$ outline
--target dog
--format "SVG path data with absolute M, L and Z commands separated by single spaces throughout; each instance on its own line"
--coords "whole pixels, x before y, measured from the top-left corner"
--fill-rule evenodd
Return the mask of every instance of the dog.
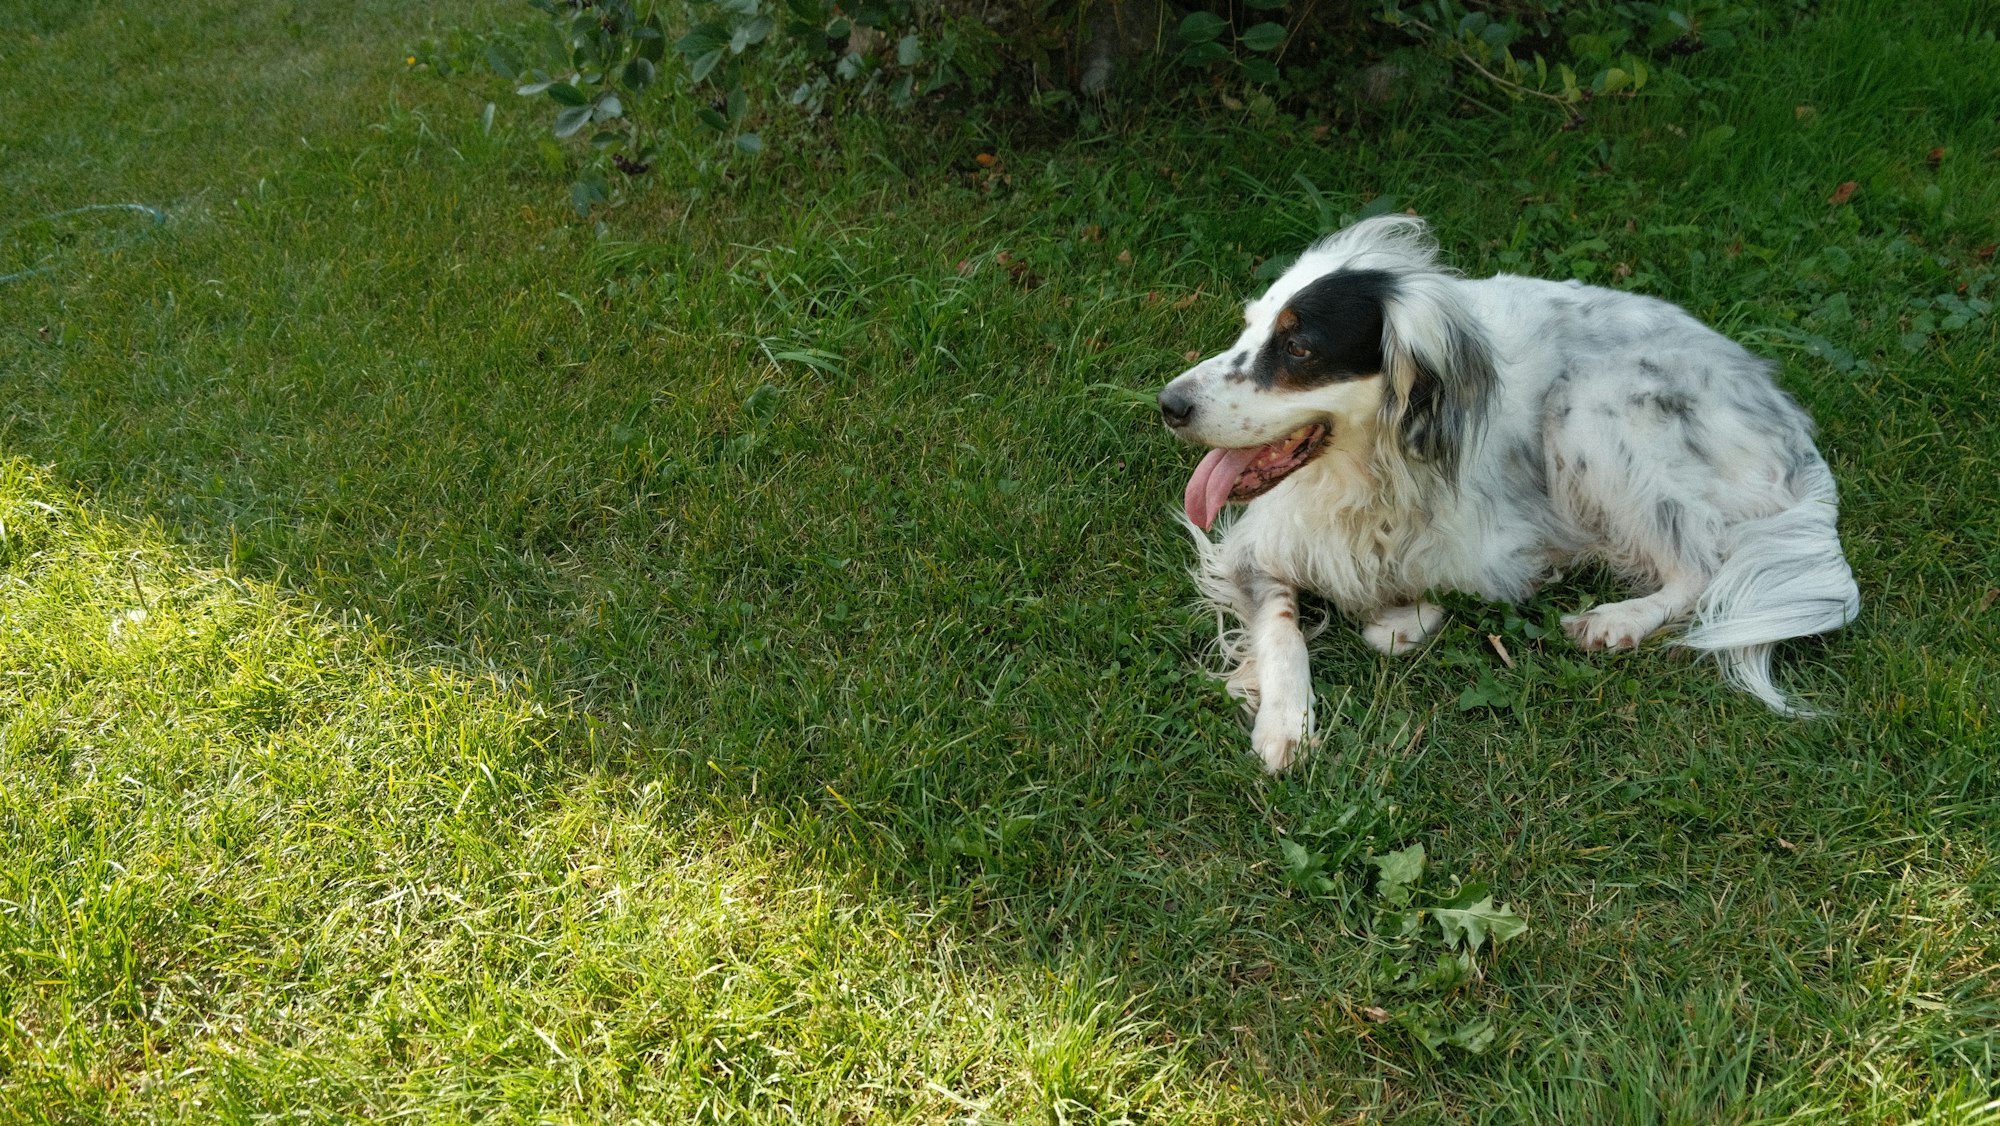
M 1221 630 L 1224 677 L 1252 717 L 1252 747 L 1270 773 L 1286 769 L 1313 734 L 1313 691 L 1297 596 L 1308 590 L 1360 624 L 1365 642 L 1390 656 L 1417 650 L 1445 621 L 1426 593 L 1453 590 L 1514 604 L 1571 565 L 1600 560 L 1643 593 L 1562 618 L 1566 634 L 1584 650 L 1632 648 L 1666 627 L 1692 622 L 1677 643 L 1715 658 L 1730 681 L 1782 714 L 1812 714 L 1773 685 L 1770 656 L 1777 641 L 1835 630 L 1857 616 L 1860 596 L 1838 537 L 1835 481 L 1814 443 L 1813 421 L 1773 380 L 1772 366 L 1673 304 L 1635 293 L 1508 275 L 1470 281 L 1444 267 L 1423 220 L 1394 214 L 1362 221 L 1316 244 L 1245 309 L 1246 326 L 1233 346 L 1178 375 L 1157 396 L 1163 422 L 1181 440 L 1209 448 L 1184 489 L 1184 521 L 1200 556 L 1192 572 L 1205 601 L 1242 624 Z M 1211 539 L 1219 514 L 1232 503 L 1246 506 Z

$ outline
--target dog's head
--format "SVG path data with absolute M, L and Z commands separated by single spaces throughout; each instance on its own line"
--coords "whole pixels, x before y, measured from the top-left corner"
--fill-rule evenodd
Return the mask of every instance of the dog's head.
M 1226 503 L 1255 499 L 1333 445 L 1419 463 L 1447 480 L 1455 480 L 1460 451 L 1478 428 L 1494 377 L 1489 348 L 1477 323 L 1463 307 L 1420 219 L 1392 215 L 1359 223 L 1311 248 L 1260 297 L 1246 305 L 1246 327 L 1233 346 L 1181 373 L 1158 396 L 1163 421 L 1182 439 L 1212 448 L 1187 486 L 1188 518 L 1205 530 Z

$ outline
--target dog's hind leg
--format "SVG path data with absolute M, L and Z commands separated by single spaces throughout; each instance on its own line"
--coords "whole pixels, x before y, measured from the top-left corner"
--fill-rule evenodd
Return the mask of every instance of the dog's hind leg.
M 1579 528 L 1590 552 L 1639 585 L 1642 596 L 1598 606 L 1563 619 L 1564 630 L 1581 649 L 1590 650 L 1630 648 L 1691 614 L 1719 564 L 1725 517 L 1715 503 L 1720 462 L 1731 454 L 1726 432 L 1697 408 L 1716 376 L 1701 359 L 1634 356 L 1601 361 L 1617 375 L 1603 374 L 1551 407 L 1548 477 L 1556 509 Z
M 1306 641 L 1298 621 L 1298 596 L 1294 587 L 1269 576 L 1253 573 L 1238 579 L 1249 611 L 1245 621 L 1248 653 L 1246 666 L 1256 669 L 1256 714 L 1251 741 L 1267 772 L 1276 773 L 1288 768 L 1313 730 L 1312 714 L 1313 700 Z
M 1646 596 L 1598 606 L 1581 613 L 1566 616 L 1561 620 L 1566 633 L 1579 648 L 1590 650 L 1633 648 L 1669 623 L 1684 617 L 1692 610 L 1705 584 L 1706 576 L 1693 572 L 1683 572 L 1672 577 L 1659 591 Z

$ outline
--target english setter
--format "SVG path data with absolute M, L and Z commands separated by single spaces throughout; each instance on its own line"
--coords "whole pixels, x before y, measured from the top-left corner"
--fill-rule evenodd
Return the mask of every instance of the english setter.
M 1200 554 L 1194 574 L 1205 599 L 1243 624 L 1222 634 L 1229 690 L 1254 713 L 1252 745 L 1269 771 L 1286 769 L 1313 730 L 1313 693 L 1297 595 L 1310 590 L 1361 623 L 1364 640 L 1387 655 L 1417 649 L 1444 621 L 1425 593 L 1446 589 L 1514 603 L 1571 562 L 1602 560 L 1644 593 L 1563 618 L 1567 634 L 1584 650 L 1633 647 L 1666 626 L 1693 620 L 1677 643 L 1715 657 L 1730 680 L 1782 714 L 1804 712 L 1773 685 L 1770 666 L 1775 642 L 1843 627 L 1857 615 L 1860 597 L 1836 532 L 1836 488 L 1805 412 L 1773 382 L 1771 366 L 1674 305 L 1634 293 L 1506 275 L 1469 281 L 1441 266 L 1425 223 L 1409 216 L 1367 219 L 1315 245 L 1245 310 L 1246 327 L 1232 347 L 1175 377 L 1157 397 L 1164 422 L 1183 440 L 1211 448 L 1186 484 L 1184 512 Z M 1248 502 L 1216 539 L 1208 533 L 1226 504 Z

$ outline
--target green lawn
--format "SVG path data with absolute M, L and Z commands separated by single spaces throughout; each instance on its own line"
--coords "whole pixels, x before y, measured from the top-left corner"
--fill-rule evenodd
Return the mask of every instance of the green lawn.
M 1692 82 L 1563 130 L 1546 107 L 1425 100 L 1354 129 L 1206 107 L 1112 106 L 1104 129 L 1050 142 L 1023 121 L 932 127 L 852 123 L 719 177 L 679 161 L 600 226 L 578 220 L 537 146 L 546 111 L 502 91 L 408 70 L 403 50 L 421 36 L 519 18 L 514 3 L 291 5 L 107 1 L 0 9 L 0 673 L 0 1121 L 1307 1122 L 1973 1122 L 2000 1078 L 2000 317 L 2000 14 L 1983 2 L 1822 4 L 1745 43 L 1679 63 Z M 1865 604 L 1852 628 L 1783 650 L 1780 681 L 1837 718 L 1786 721 L 1664 648 L 1585 658 L 1532 627 L 1608 586 L 1587 574 L 1514 617 L 1469 603 L 1428 654 L 1390 662 L 1338 623 L 1313 643 L 1324 743 L 1289 777 L 1264 779 L 1233 705 L 1202 669 L 1214 626 L 1196 608 L 1173 510 L 1194 457 L 1158 426 L 1147 397 L 1197 352 L 1222 346 L 1263 257 L 1288 253 L 1385 194 L 1428 215 L 1463 268 L 1584 277 L 1676 299 L 1769 356 L 1820 423 Z M 1413 902 L 1436 906 L 1475 880 L 1527 920 L 1526 934 L 1459 962 L 1428 915 L 1404 935 L 1369 858 L 1422 844 L 1428 863 Z M 685 122 L 670 149 L 709 152 Z

